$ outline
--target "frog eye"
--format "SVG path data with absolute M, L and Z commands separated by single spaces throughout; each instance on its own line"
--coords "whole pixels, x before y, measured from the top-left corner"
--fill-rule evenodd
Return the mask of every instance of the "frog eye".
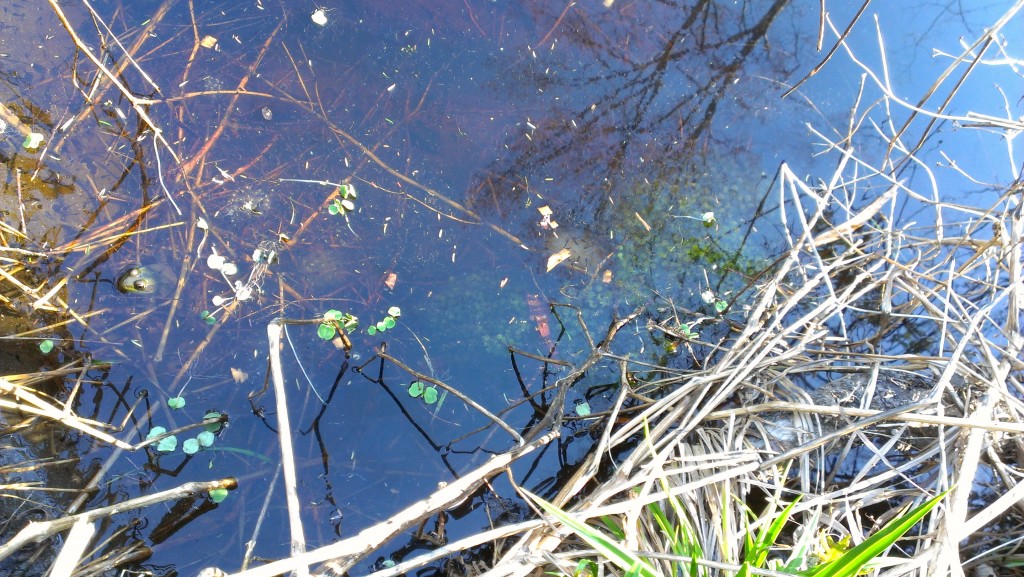
M 147 291 L 149 284 L 145 279 L 138 279 L 133 282 L 133 288 L 138 291 Z

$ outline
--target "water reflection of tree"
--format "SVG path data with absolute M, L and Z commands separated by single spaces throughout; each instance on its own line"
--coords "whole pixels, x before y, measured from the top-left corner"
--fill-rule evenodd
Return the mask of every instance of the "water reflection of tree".
M 521 94 L 543 92 L 543 117 L 531 119 L 528 139 L 517 135 L 507 143 L 511 152 L 484 175 L 473 194 L 478 203 L 498 196 L 518 204 L 528 190 L 522 183 L 532 176 L 557 174 L 576 180 L 571 186 L 587 191 L 579 213 L 598 220 L 612 208 L 607 195 L 631 190 L 618 184 L 639 178 L 677 180 L 690 169 L 702 170 L 698 162 L 707 155 L 747 153 L 744 143 L 737 142 L 731 126 L 752 115 L 760 94 L 753 92 L 754 84 L 737 81 L 756 74 L 776 78 L 785 73 L 780 53 L 772 51 L 766 35 L 788 2 L 778 0 L 756 15 L 749 5 L 728 6 L 707 1 L 688 6 L 673 2 L 654 3 L 645 14 L 631 14 L 632 7 L 613 12 L 576 6 L 564 15 L 561 26 L 548 42 L 535 48 L 538 58 L 525 60 L 516 78 Z M 713 120 L 725 111 L 732 116 L 725 118 L 721 134 L 715 134 Z M 536 13 L 537 20 L 557 19 L 558 14 Z

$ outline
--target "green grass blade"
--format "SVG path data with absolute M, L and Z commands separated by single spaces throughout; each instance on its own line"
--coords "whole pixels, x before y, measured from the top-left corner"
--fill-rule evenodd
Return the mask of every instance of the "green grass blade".
M 748 557 L 754 567 L 763 568 L 771 548 L 775 543 L 779 535 L 787 522 L 794 508 L 799 500 L 799 495 L 777 515 L 767 529 L 758 538 L 755 547 L 756 555 L 748 555 Z M 753 557 L 752 561 L 749 557 Z
M 637 577 L 660 577 L 653 567 L 634 553 L 626 549 L 596 529 L 571 517 L 559 508 L 537 496 L 525 491 L 524 492 L 534 501 L 557 520 L 574 531 L 581 538 L 597 550 L 604 556 L 621 569 L 629 572 Z
M 842 557 L 830 563 L 813 569 L 804 574 L 816 577 L 854 577 L 863 566 L 880 555 L 926 515 L 947 495 L 947 491 L 929 500 L 902 516 L 893 520 L 879 531 L 860 544 L 846 552 Z

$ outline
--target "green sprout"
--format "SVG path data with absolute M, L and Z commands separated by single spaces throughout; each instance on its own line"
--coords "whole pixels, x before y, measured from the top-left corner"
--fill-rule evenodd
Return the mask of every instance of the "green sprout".
M 223 488 L 219 488 L 217 489 L 213 489 L 209 491 L 209 495 L 211 499 L 214 503 L 219 503 L 225 500 L 228 495 L 228 490 Z
M 715 311 L 720 314 L 725 312 L 728 307 L 728 303 L 725 300 L 717 299 L 714 304 Z
M 39 343 L 39 348 L 42 353 L 47 354 L 53 350 L 54 346 L 54 342 L 50 339 L 45 339 Z
M 186 403 L 185 398 L 178 396 L 180 397 L 176 397 L 168 399 L 167 404 L 170 408 L 175 409 L 180 409 L 184 407 Z
M 681 334 L 685 338 L 689 340 L 693 340 L 699 338 L 699 333 L 693 330 L 686 324 L 681 324 L 679 328 Z
M 205 310 L 200 313 L 200 319 L 204 320 L 208 325 L 212 325 L 216 324 L 217 320 L 208 310 Z
M 332 202 L 328 206 L 328 210 L 329 214 L 343 216 L 355 210 L 354 200 L 357 196 L 354 186 L 350 184 L 342 184 L 339 188 L 339 196 L 334 198 Z

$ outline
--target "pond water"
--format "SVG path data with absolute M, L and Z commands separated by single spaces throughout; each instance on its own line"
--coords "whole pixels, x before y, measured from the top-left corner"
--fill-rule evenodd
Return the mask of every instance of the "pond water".
M 183 427 L 215 409 L 231 419 L 212 447 L 195 455 L 139 451 L 118 456 L 88 503 L 96 507 L 196 480 L 237 477 L 241 486 L 218 506 L 178 525 L 187 511 L 160 507 L 114 518 L 103 535 L 152 547 L 152 557 L 131 567 L 157 575 L 192 574 L 209 564 L 237 570 L 272 485 L 256 556 L 269 560 L 289 553 L 273 393 L 250 398 L 267 379 L 267 325 L 273 318 L 316 319 L 332 309 L 358 317 L 350 358 L 317 335 L 317 323 L 289 325 L 283 359 L 306 534 L 310 547 L 325 544 L 379 521 L 515 443 L 512 437 L 452 395 L 433 405 L 408 394 L 415 377 L 373 357 L 378 346 L 414 370 L 449 384 L 523 431 L 534 423 L 522 395 L 551 385 L 566 369 L 521 356 L 512 364 L 508 347 L 577 364 L 591 352 L 575 311 L 598 340 L 614 317 L 642 306 L 649 312 L 623 330 L 613 350 L 668 367 L 691 362 L 649 334 L 646 320 L 669 309 L 707 316 L 702 292 L 728 302 L 783 249 L 774 179 L 781 162 L 813 182 L 833 164 L 807 123 L 833 138 L 845 129 L 862 71 L 842 52 L 786 99 L 782 94 L 819 63 L 817 2 L 493 2 L 270 2 L 242 2 L 97 4 L 98 20 L 76 1 L 63 6 L 70 24 L 106 65 L 126 64 L 120 75 L 168 143 L 160 144 L 117 89 L 91 90 L 102 79 L 47 5 L 19 4 L 5 18 L 4 100 L 19 118 L 47 134 L 47 155 L 23 152 L 20 133 L 8 127 L 4 152 L 9 170 L 4 221 L 17 227 L 19 198 L 30 208 L 23 217 L 33 248 L 49 255 L 30 264 L 36 279 L 67 279 L 63 297 L 82 319 L 46 331 L 59 348 L 43 361 L 53 366 L 82 354 L 113 365 L 87 373 L 94 383 L 78 409 L 88 417 L 117 423 L 144 390 L 154 411 L 130 441 L 141 441 L 152 426 Z M 892 76 L 909 101 L 916 101 L 947 62 L 930 50 L 959 53 L 958 37 L 975 37 L 1004 7 L 916 4 L 871 6 L 850 41 L 869 66 L 880 66 L 876 13 Z M 548 495 L 591 445 L 584 421 L 569 421 L 558 444 L 515 471 L 524 486 Z M 511 488 L 498 486 L 459 511 L 447 527 L 452 538 L 523 514 Z M 566 400 L 600 410 L 614 398 L 617 368 L 601 365 L 575 386 Z M 155 293 L 125 294 L 114 289 L 120 271 L 137 262 L 170 270 Z M 996 183 L 1005 173 L 997 158 L 946 147 L 966 171 Z M 82 477 L 110 454 L 109 449 L 75 438 L 58 452 L 75 457 Z M 402 310 L 394 327 L 373 336 L 366 331 L 393 307 Z M 221 310 L 233 295 L 256 268 L 252 296 Z M 240 270 L 228 279 L 207 265 L 216 252 Z M 857 10 L 830 4 L 832 22 L 841 30 Z M 406 536 L 394 544 L 394 561 L 424 545 Z M 993 191 L 964 181 L 963 192 L 980 205 Z M 340 212 L 339 182 L 358 193 Z

